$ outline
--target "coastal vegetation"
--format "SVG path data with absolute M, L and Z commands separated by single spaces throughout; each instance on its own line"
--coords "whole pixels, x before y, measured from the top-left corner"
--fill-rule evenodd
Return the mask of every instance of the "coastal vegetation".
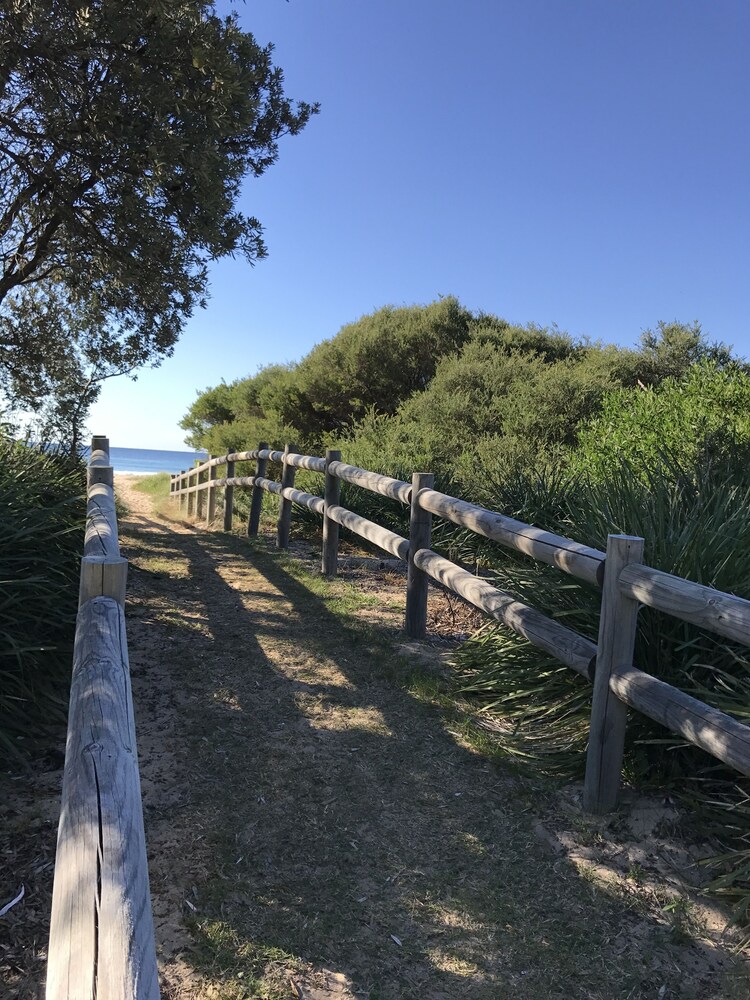
M 0 440 L 0 495 L 3 501 L 0 522 L 0 690 L 0 754 L 23 757 L 27 739 L 37 732 L 40 723 L 64 720 L 78 595 L 79 557 L 82 550 L 85 503 L 85 483 L 81 465 L 59 454 L 5 438 Z

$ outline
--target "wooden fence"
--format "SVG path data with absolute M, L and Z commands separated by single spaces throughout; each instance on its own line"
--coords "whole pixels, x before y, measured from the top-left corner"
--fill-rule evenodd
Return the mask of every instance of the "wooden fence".
M 65 762 L 53 892 L 46 1000 L 158 1000 L 159 992 L 125 628 L 124 605 L 127 561 L 120 556 L 109 444 L 105 437 L 94 437 L 89 461 L 87 519 L 81 572 Z
M 218 489 L 224 488 L 224 530 L 232 528 L 234 487 L 253 488 L 247 534 L 257 533 L 264 490 L 281 497 L 276 545 L 287 547 L 293 503 L 323 515 L 322 573 L 333 575 L 336 569 L 340 525 L 407 563 L 406 632 L 417 639 L 425 636 L 428 577 L 433 579 L 593 682 L 592 709 L 584 788 L 584 807 L 591 812 L 608 812 L 617 802 L 624 746 L 627 707 L 633 708 L 743 773 L 750 776 L 750 727 L 638 669 L 633 663 L 637 613 L 643 604 L 750 646 L 750 601 L 650 568 L 642 563 L 643 539 L 625 535 L 609 535 L 606 553 L 434 490 L 431 474 L 415 472 L 411 484 L 343 463 L 338 451 L 328 451 L 325 458 L 298 454 L 290 444 L 282 453 L 262 443 L 257 450 L 222 455 L 171 477 L 170 494 L 190 516 L 215 521 Z M 431 521 L 436 515 L 602 589 L 599 635 L 596 644 L 431 550 Z M 339 505 L 340 480 L 396 500 L 410 507 L 410 531 L 407 539 Z M 294 480 L 298 467 L 325 474 L 324 497 L 294 489 Z M 235 477 L 236 462 L 256 461 L 255 475 Z M 281 482 L 266 478 L 269 461 L 282 465 Z M 216 468 L 226 464 L 226 476 L 216 477 Z

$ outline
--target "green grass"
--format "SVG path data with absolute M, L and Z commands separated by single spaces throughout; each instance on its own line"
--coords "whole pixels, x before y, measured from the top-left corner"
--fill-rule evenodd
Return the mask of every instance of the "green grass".
M 158 473 L 145 476 L 133 482 L 133 487 L 138 491 L 156 498 L 169 497 L 171 476 L 170 472 L 160 472 Z
M 0 668 L 0 752 L 21 750 L 27 736 L 52 720 L 64 719 L 65 705 L 78 593 L 79 564 L 85 515 L 85 490 L 82 466 L 23 444 L 0 440 Z

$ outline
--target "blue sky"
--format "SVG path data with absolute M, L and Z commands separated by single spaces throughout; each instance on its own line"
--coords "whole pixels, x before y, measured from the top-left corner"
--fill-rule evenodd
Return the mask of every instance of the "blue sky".
M 466 305 L 521 323 L 555 324 L 574 335 L 627 344 L 661 320 L 700 321 L 705 331 L 750 356 L 750 59 L 750 3 L 743 0 L 492 0 L 254 0 L 231 7 L 260 42 L 273 42 L 289 95 L 323 105 L 302 135 L 282 140 L 279 161 L 261 179 L 247 180 L 242 207 L 264 224 L 270 257 L 251 268 L 239 261 L 221 261 L 212 269 L 210 305 L 193 317 L 172 358 L 133 381 L 119 378 L 106 384 L 89 426 L 119 446 L 180 448 L 184 437 L 177 424 L 200 388 L 252 373 L 263 364 L 297 359 L 341 326 L 385 304 L 425 303 L 452 293 Z

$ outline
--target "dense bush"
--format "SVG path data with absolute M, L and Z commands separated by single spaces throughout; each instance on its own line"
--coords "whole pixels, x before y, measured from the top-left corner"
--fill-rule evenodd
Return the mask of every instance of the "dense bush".
M 743 367 L 737 365 L 721 368 L 713 361 L 703 361 L 691 367 L 682 377 L 670 377 L 657 387 L 635 392 L 620 391 L 609 394 L 599 414 L 582 427 L 578 435 L 579 445 L 572 464 L 598 478 L 617 474 L 623 460 L 641 477 L 661 465 L 665 452 L 687 467 L 719 463 L 726 471 L 730 465 L 734 473 L 746 477 L 750 455 L 750 376 Z
M 37 726 L 52 717 L 64 718 L 66 686 L 70 676 L 73 633 L 78 596 L 79 560 L 85 516 L 85 485 L 81 465 L 23 444 L 0 439 L 0 651 L 0 745 L 11 753 L 19 748 L 18 738 L 29 734 Z

